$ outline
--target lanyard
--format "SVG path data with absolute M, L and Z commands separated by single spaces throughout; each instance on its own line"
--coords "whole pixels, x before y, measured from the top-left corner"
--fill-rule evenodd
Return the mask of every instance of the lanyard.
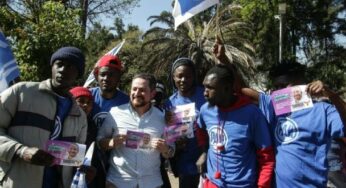
M 216 152 L 217 150 L 216 157 L 216 162 L 217 170 L 214 175 L 215 180 L 216 179 L 220 179 L 221 177 L 221 173 L 220 169 L 219 164 L 221 160 L 221 152 L 225 149 L 223 144 L 224 140 L 221 138 L 224 138 L 224 132 L 225 120 L 222 120 L 221 116 L 221 112 L 219 112 L 218 115 L 218 122 L 217 135 Z

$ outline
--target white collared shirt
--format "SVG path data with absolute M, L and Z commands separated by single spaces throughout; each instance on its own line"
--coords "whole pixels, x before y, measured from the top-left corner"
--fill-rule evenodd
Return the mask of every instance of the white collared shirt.
M 118 187 L 125 188 L 131 188 L 135 187 L 142 188 L 151 188 L 158 187 L 163 184 L 160 171 L 160 152 L 152 148 L 140 149 L 142 148 L 135 149 L 129 148 L 124 145 L 112 150 L 111 149 L 110 166 L 107 176 L 107 180 L 111 182 Z M 164 127 L 166 126 L 163 113 L 155 107 L 151 107 L 147 112 L 140 117 L 129 103 L 120 106 L 114 107 L 110 110 L 110 114 L 106 118 L 103 124 L 99 130 L 97 139 L 98 141 L 103 138 L 110 138 L 118 134 L 126 134 L 127 130 L 146 133 L 150 135 L 150 138 L 161 138 L 164 132 Z

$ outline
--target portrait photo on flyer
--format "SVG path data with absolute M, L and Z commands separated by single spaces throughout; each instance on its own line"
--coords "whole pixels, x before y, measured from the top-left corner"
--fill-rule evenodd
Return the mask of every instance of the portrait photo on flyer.
M 87 145 L 70 142 L 60 141 L 54 140 L 51 140 L 47 141 L 45 150 L 49 153 L 55 157 L 55 159 L 54 164 L 58 165 L 69 166 L 78 166 L 82 165 L 85 155 L 86 150 L 86 146 Z
M 272 92 L 271 96 L 273 103 L 276 116 L 277 115 L 279 115 L 297 111 L 305 109 L 312 108 L 313 107 L 313 103 L 311 98 L 312 97 L 307 94 L 306 89 L 306 85 L 297 85 L 299 86 L 289 87 L 284 89 L 278 90 Z

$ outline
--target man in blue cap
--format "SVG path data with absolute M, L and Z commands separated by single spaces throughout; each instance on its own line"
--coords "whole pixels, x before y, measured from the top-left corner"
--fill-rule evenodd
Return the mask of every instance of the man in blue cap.
M 0 187 L 8 187 L 19 188 L 24 187 L 28 188 L 47 187 L 69 187 L 72 180 L 72 167 L 52 166 L 54 159 L 52 155 L 44 151 L 45 145 L 48 140 L 58 140 L 82 143 L 86 141 L 87 121 L 85 113 L 80 109 L 69 93 L 69 89 L 73 86 L 78 77 L 83 76 L 85 64 L 85 59 L 81 50 L 75 47 L 63 47 L 58 50 L 52 55 L 50 63 L 52 72 L 52 78 L 39 82 L 21 82 L 14 85 L 1 93 L 0 106 Z

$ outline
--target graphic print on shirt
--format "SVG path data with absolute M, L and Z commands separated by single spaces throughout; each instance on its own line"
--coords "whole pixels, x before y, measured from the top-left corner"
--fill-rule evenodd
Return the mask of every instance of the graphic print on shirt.
M 275 129 L 275 137 L 278 142 L 282 144 L 288 144 L 296 140 L 298 140 L 297 139 L 299 135 L 299 129 L 297 124 L 294 120 L 287 117 L 279 117 Z
M 98 128 L 100 128 L 102 125 L 105 119 L 108 114 L 108 112 L 100 112 L 96 114 L 93 118 L 93 120 L 95 124 L 97 127 Z
M 222 143 L 220 144 L 224 146 L 224 148 L 227 148 L 228 138 L 228 134 L 227 136 L 226 131 L 219 126 L 217 125 L 213 125 L 208 131 L 209 139 L 211 148 L 215 149 L 214 150 L 214 152 L 216 152 L 218 151 L 217 148 L 218 143 Z
M 60 117 L 56 116 L 55 121 L 54 128 L 53 132 L 50 137 L 50 140 L 54 140 L 58 138 L 60 134 L 62 127 L 62 126 L 61 122 Z

